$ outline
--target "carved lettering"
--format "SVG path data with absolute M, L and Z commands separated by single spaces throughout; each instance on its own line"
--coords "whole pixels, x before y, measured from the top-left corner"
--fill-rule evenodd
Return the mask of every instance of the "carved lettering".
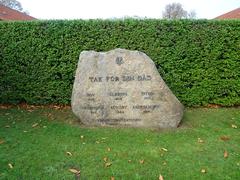
M 134 76 L 122 76 L 122 80 L 124 81 L 128 81 L 126 82 L 130 81 L 134 81 L 135 80 Z
M 89 77 L 89 80 L 92 82 L 102 82 L 103 77 Z
M 142 96 L 153 96 L 155 94 L 152 92 L 141 92 Z
M 110 91 L 109 96 L 115 96 L 113 97 L 118 96 L 120 97 L 127 96 L 127 92 L 111 92 Z
M 137 77 L 138 81 L 151 81 L 151 79 L 152 79 L 150 75 L 147 75 L 143 74 L 145 75 L 140 75 Z
M 117 105 L 119 106 L 113 105 L 115 106 L 111 106 L 111 109 L 126 109 L 127 107 L 128 106 L 121 105 Z
M 161 107 L 159 106 L 161 105 L 135 105 L 134 104 L 133 109 L 147 110 L 153 110 Z
M 144 100 L 151 100 L 154 98 L 152 96 L 155 94 L 152 92 L 141 92 L 141 94 L 144 98 Z
M 87 93 L 86 96 L 91 97 L 95 96 L 95 94 L 93 93 Z
M 81 109 L 88 110 L 95 110 L 104 109 L 104 106 L 81 106 Z
M 119 81 L 119 77 L 117 76 L 106 76 L 106 81 L 109 82 L 109 81 L 114 82 Z
M 116 123 L 123 122 L 127 122 L 131 121 L 132 122 L 136 122 L 141 121 L 141 119 L 135 118 L 110 118 L 112 119 L 108 118 L 110 119 L 99 119 L 96 121 L 103 123 L 104 123 L 104 122 L 109 124 L 111 122 Z

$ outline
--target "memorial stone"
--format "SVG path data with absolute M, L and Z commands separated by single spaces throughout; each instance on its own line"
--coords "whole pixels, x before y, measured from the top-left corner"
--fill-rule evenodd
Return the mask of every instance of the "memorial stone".
M 83 51 L 80 56 L 74 82 L 71 102 L 73 112 L 84 124 L 92 126 L 140 127 L 163 128 L 176 128 L 180 122 L 183 115 L 183 106 L 167 86 L 161 77 L 152 60 L 145 54 L 141 52 L 122 49 L 116 49 L 107 52 Z

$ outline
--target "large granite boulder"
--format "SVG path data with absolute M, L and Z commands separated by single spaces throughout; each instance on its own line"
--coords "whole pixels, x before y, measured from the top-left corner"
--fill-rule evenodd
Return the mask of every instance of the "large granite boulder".
M 138 127 L 171 128 L 177 127 L 183 115 L 183 106 L 167 86 L 159 74 L 152 60 L 145 54 L 141 52 L 122 49 L 117 49 L 107 52 L 83 51 L 80 55 L 73 88 L 71 104 L 73 112 L 84 124 L 94 126 L 115 126 Z

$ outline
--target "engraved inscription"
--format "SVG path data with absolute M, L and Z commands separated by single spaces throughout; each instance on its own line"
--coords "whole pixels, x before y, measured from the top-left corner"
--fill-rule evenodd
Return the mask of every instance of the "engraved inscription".
M 128 81 L 126 82 L 130 81 L 134 81 L 135 79 L 135 77 L 133 76 L 122 76 L 122 80 L 124 81 Z
M 115 82 L 120 80 L 118 76 L 106 76 L 106 82 L 112 81 L 110 82 Z
M 152 92 L 141 92 L 141 94 L 145 100 L 149 100 L 147 99 L 152 100 L 153 98 L 154 93 Z
M 108 118 L 106 119 L 98 119 L 96 120 L 100 123 L 103 123 L 113 125 L 121 123 L 137 122 L 141 121 L 141 119 L 137 118 Z
M 121 81 L 125 82 L 136 81 L 150 81 L 152 80 L 152 76 L 147 74 L 143 74 L 139 75 L 129 75 L 113 76 L 105 76 L 107 77 L 98 76 L 92 77 L 94 76 L 89 77 L 90 82 L 96 83 L 103 82 L 117 82 Z
M 87 93 L 86 96 L 91 97 L 95 96 L 95 94 L 93 93 Z
M 137 79 L 139 80 L 137 81 L 151 81 L 152 77 L 149 75 L 144 75 L 146 74 L 142 75 L 139 75 Z
M 116 64 L 120 65 L 124 63 L 123 58 L 121 57 L 116 57 L 116 61 L 115 59 L 116 63 Z
M 159 106 L 161 105 L 135 105 L 134 104 L 133 109 L 145 110 L 143 111 L 150 110 L 154 110 L 161 107 Z
M 95 94 L 93 93 L 87 93 L 86 96 L 87 96 L 87 100 L 90 101 L 95 101 L 95 96 L 94 98 Z
M 128 106 L 120 105 L 115 105 L 111 106 L 111 109 L 115 110 L 116 113 L 120 114 L 124 114 L 125 112 L 124 111 L 127 107 Z
M 110 94 L 108 95 L 114 97 L 115 100 L 122 100 L 123 98 L 123 97 L 127 96 L 127 92 L 111 92 L 107 94 Z
M 81 106 L 80 108 L 84 110 L 89 110 L 91 114 L 96 114 L 100 109 L 102 111 L 104 108 L 104 106 Z
M 102 82 L 103 78 L 104 77 L 89 77 L 89 80 L 92 82 Z

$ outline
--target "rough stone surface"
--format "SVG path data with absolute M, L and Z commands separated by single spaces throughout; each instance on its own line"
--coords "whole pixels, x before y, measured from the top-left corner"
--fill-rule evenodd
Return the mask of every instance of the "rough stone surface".
M 139 127 L 170 128 L 177 127 L 183 115 L 183 106 L 167 86 L 159 74 L 152 60 L 144 53 L 137 51 L 132 51 L 121 49 L 117 49 L 107 52 L 83 51 L 80 55 L 73 88 L 72 97 L 72 109 L 74 113 L 84 124 L 92 126 L 116 126 Z

